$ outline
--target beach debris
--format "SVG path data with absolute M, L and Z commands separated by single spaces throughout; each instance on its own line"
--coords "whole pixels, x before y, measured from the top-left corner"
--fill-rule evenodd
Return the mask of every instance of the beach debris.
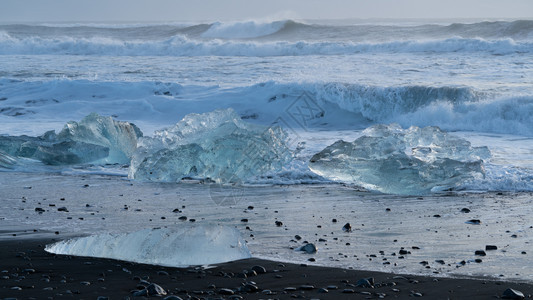
M 352 232 L 352 228 L 350 224 L 351 223 L 346 223 L 342 228 L 343 231 L 346 232 Z
M 483 162 L 491 156 L 487 147 L 473 147 L 469 141 L 454 135 L 446 133 L 437 127 L 429 127 L 421 128 L 413 126 L 408 129 L 403 129 L 397 124 L 385 125 L 381 124 L 370 127 L 363 131 L 363 136 L 352 142 L 340 140 L 327 147 L 312 157 L 309 162 L 309 169 L 315 173 L 328 179 L 357 184 L 365 188 L 393 194 L 417 195 L 446 190 L 453 188 L 468 180 L 484 177 L 485 172 Z
M 296 249 L 297 251 L 301 251 L 305 252 L 309 254 L 312 254 L 317 252 L 317 249 L 315 245 L 311 243 L 304 245 Z
M 520 291 L 514 289 L 508 288 L 503 292 L 502 297 L 504 299 L 523 299 L 525 298 L 524 294 Z

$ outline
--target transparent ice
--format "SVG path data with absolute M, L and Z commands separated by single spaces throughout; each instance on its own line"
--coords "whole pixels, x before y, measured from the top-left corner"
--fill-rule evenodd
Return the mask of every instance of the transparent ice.
M 128 164 L 137 144 L 137 139 L 142 136 L 142 132 L 133 124 L 128 122 L 117 121 L 109 117 L 104 117 L 93 112 L 79 122 L 69 121 L 57 135 L 54 131 L 49 131 L 39 137 L 21 136 L 0 136 L 0 151 L 4 152 L 3 156 L 21 157 L 35 159 L 49 165 L 62 165 L 91 163 L 111 163 Z
M 312 157 L 309 163 L 309 167 L 313 172 L 330 179 L 359 184 L 366 188 L 392 194 L 420 194 L 452 188 L 469 179 L 484 177 L 484 170 L 483 161 L 491 157 L 488 147 L 474 147 L 466 140 L 443 131 L 436 127 L 419 128 L 414 126 L 404 130 L 398 125 L 393 125 L 375 125 L 363 131 L 363 136 L 351 143 L 341 140 L 334 143 Z
M 146 229 L 129 233 L 106 233 L 71 239 L 46 246 L 46 251 L 57 254 L 109 258 L 136 262 L 140 263 L 180 267 L 219 263 L 252 257 L 244 240 L 237 229 L 219 225 L 203 226 L 182 226 L 170 228 L 162 228 Z
M 219 183 L 236 183 L 244 181 L 248 178 L 268 172 L 279 171 L 292 157 L 287 144 L 287 134 L 279 126 L 269 127 L 251 124 L 243 121 L 238 114 L 231 109 L 224 109 L 202 114 L 189 114 L 174 126 L 155 132 L 154 137 L 145 137 L 140 140 L 139 147 L 133 156 L 128 177 L 136 179 L 163 182 L 176 182 L 186 178 L 209 179 Z

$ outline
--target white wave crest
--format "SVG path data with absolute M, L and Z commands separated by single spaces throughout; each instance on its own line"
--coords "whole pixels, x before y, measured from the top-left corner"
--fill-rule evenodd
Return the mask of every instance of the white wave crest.
M 507 55 L 517 53 L 533 53 L 533 42 L 517 42 L 511 39 L 490 40 L 454 38 L 439 40 L 426 40 L 398 41 L 378 43 L 359 43 L 348 41 L 333 42 L 329 41 L 314 42 L 300 41 L 293 42 L 285 41 L 272 42 L 213 40 L 195 40 L 182 35 L 177 35 L 171 38 L 157 41 L 130 40 L 126 41 L 105 37 L 80 38 L 72 37 L 43 38 L 37 37 L 14 38 L 6 34 L 0 36 L 0 54 L 9 55 L 23 54 L 28 55 L 48 54 L 53 55 L 106 55 L 129 56 L 254 56 L 262 57 L 269 56 L 338 55 L 346 55 L 360 53 L 433 53 L 464 52 L 468 53 L 483 52 L 498 55 Z
M 202 34 L 203 37 L 214 38 L 251 38 L 264 36 L 272 34 L 278 31 L 284 27 L 287 21 L 264 22 L 248 21 L 246 22 L 241 22 L 225 23 L 217 22 L 212 24 L 207 31 Z

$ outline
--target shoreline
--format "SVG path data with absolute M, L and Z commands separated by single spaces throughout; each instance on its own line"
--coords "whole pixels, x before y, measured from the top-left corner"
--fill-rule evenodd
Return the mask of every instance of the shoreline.
M 154 283 L 162 287 L 167 293 L 163 298 L 173 295 L 185 299 L 257 299 L 272 298 L 287 299 L 291 298 L 336 299 L 373 299 L 384 298 L 407 299 L 414 297 L 422 297 L 432 299 L 478 299 L 501 298 L 508 287 L 521 292 L 529 299 L 533 293 L 533 283 L 521 283 L 481 278 L 439 278 L 417 275 L 399 275 L 388 273 L 286 263 L 254 258 L 218 264 L 204 268 L 198 267 L 178 268 L 149 265 L 109 259 L 60 255 L 51 254 L 43 250 L 45 245 L 67 237 L 60 235 L 44 234 L 34 239 L 31 233 L 22 238 L 18 236 L 4 237 L 0 240 L 0 262 L 2 260 L 0 288 L 0 298 L 32 299 L 94 299 L 102 296 L 111 299 L 135 299 L 135 291 L 140 291 L 150 283 Z M 255 266 L 262 266 L 267 271 L 262 274 L 262 269 Z M 258 270 L 254 275 L 252 268 Z

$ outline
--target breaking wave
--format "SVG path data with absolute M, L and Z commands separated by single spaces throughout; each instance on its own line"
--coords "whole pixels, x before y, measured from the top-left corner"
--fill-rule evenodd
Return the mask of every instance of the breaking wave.
M 400 41 L 380 43 L 330 42 L 308 42 L 304 41 L 292 42 L 286 42 L 224 41 L 220 40 L 198 41 L 180 35 L 165 40 L 155 41 L 123 41 L 115 39 L 98 37 L 88 38 L 77 38 L 67 37 L 48 39 L 38 37 L 14 38 L 4 33 L 0 35 L 0 54 L 7 55 L 109 55 L 126 56 L 272 56 L 336 55 L 342 55 L 377 52 L 406 53 L 428 52 L 433 53 L 460 52 L 486 52 L 496 55 L 505 55 L 517 53 L 533 53 L 533 42 L 517 42 L 510 39 L 495 40 L 451 38 L 442 40 L 424 41 Z

